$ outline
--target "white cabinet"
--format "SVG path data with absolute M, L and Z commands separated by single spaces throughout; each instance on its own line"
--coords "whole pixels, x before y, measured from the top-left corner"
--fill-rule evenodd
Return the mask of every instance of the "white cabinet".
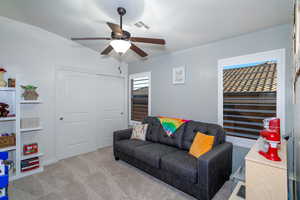
M 280 151 L 279 155 L 282 160 L 281 162 L 272 161 L 265 158 L 258 153 L 259 150 L 260 138 L 251 149 L 245 158 L 246 162 L 246 200 L 288 200 L 287 170 L 287 166 L 286 143 L 282 142 Z

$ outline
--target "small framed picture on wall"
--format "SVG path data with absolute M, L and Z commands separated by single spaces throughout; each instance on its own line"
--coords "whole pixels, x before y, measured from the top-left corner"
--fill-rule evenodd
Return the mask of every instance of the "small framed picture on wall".
M 184 84 L 185 82 L 185 68 L 186 67 L 183 66 L 179 67 L 173 68 L 173 84 Z

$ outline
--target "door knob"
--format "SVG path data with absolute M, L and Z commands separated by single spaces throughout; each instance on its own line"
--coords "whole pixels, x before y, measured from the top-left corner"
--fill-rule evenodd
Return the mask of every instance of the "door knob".
M 63 120 L 65 118 L 61 117 L 60 116 L 59 120 Z
M 125 113 L 122 112 L 119 114 L 123 115 Z

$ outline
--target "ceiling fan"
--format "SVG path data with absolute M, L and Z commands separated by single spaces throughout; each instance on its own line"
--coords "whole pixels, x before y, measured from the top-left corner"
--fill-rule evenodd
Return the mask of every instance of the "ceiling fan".
M 146 57 L 148 54 L 134 44 L 132 43 L 134 42 L 149 43 L 154 44 L 165 45 L 165 39 L 149 38 L 135 37 L 131 37 L 131 34 L 127 31 L 123 30 L 123 26 L 122 28 L 123 23 L 122 18 L 126 13 L 126 12 L 125 8 L 121 7 L 120 6 L 117 10 L 119 15 L 120 15 L 120 25 L 115 24 L 113 23 L 107 22 L 107 24 L 110 28 L 112 30 L 111 37 L 98 37 L 76 38 L 72 38 L 70 39 L 75 41 L 78 40 L 111 40 L 110 45 L 100 53 L 103 55 L 108 55 L 113 49 L 118 53 L 121 55 L 125 53 L 129 48 L 142 57 Z

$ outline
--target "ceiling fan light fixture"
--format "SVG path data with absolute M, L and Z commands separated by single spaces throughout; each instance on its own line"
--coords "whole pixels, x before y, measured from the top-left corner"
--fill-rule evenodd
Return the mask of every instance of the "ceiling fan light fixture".
M 122 54 L 126 53 L 126 52 L 131 46 L 131 45 L 130 41 L 128 41 L 120 39 L 114 39 L 116 40 L 112 40 L 110 43 L 110 44 L 117 53 Z

